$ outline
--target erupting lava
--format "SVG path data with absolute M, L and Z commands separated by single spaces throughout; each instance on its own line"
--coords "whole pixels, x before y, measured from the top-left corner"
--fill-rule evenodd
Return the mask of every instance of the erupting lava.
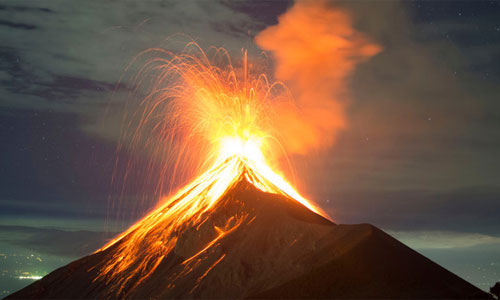
M 179 168 L 187 169 L 186 162 L 199 171 L 209 164 L 208 170 L 174 195 L 163 200 L 161 206 L 98 251 L 103 251 L 114 245 L 119 249 L 101 270 L 99 275 L 106 278 L 121 277 L 120 286 L 140 272 L 145 279 L 176 245 L 178 233 L 190 226 L 199 226 L 204 223 L 211 210 L 226 192 L 244 179 L 263 192 L 280 194 L 297 201 L 315 213 L 326 216 L 321 210 L 303 197 L 271 166 L 270 159 L 276 159 L 280 151 L 279 135 L 273 128 L 273 105 L 291 100 L 285 86 L 280 83 L 270 84 L 264 73 L 253 77 L 248 67 L 246 52 L 240 69 L 233 68 L 228 55 L 224 49 L 212 49 L 215 54 L 211 60 L 195 43 L 190 43 L 181 54 L 174 54 L 162 49 L 150 49 L 143 54 L 154 53 L 155 57 L 144 66 L 139 73 L 141 80 L 150 72 L 157 72 L 151 89 L 142 102 L 136 130 L 126 130 L 124 139 L 130 140 L 133 147 L 154 145 L 152 155 L 159 157 L 176 155 L 175 171 Z M 238 219 L 231 219 L 231 223 L 220 229 L 219 238 L 239 225 Z M 151 241 L 150 236 L 154 236 L 156 241 Z M 196 254 L 184 262 L 192 260 Z M 210 244 L 217 242 L 217 237 Z M 167 54 L 165 59 L 159 57 Z
M 132 99 L 143 99 L 136 107 L 131 100 L 125 112 L 123 131 L 118 150 L 128 155 L 118 155 L 118 160 L 128 157 L 128 161 L 117 163 L 115 176 L 123 175 L 122 195 L 135 195 L 134 184 L 145 183 L 143 199 L 163 199 L 157 208 L 122 234 L 94 253 L 57 270 L 9 297 L 13 299 L 259 299 L 296 299 L 409 298 L 422 299 L 479 298 L 487 295 L 369 224 L 349 225 L 335 224 L 319 209 L 299 194 L 284 178 L 281 172 L 289 165 L 287 154 L 302 154 L 331 146 L 340 130 L 346 126 L 344 110 L 348 97 L 347 79 L 356 65 L 379 52 L 381 48 L 353 28 L 348 13 L 331 7 L 327 1 L 298 1 L 279 19 L 279 23 L 260 32 L 255 41 L 261 48 L 271 52 L 275 61 L 274 76 L 288 85 L 272 80 L 261 72 L 262 65 L 254 60 L 247 61 L 247 54 L 233 66 L 228 53 L 223 48 L 212 48 L 204 53 L 196 43 L 189 43 L 182 51 L 174 53 L 159 48 L 146 51 L 137 57 L 147 59 L 131 82 L 138 83 Z M 173 195 L 166 198 L 173 186 L 189 180 L 189 184 Z
M 137 107 L 128 107 L 122 140 L 132 154 L 139 151 L 151 158 L 145 180 L 156 180 L 155 193 L 160 197 L 166 189 L 164 185 L 179 178 L 191 178 L 191 183 L 174 195 L 165 199 L 157 209 L 97 252 L 113 247 L 112 258 L 100 269 L 98 278 L 111 281 L 121 289 L 140 273 L 141 279 L 135 285 L 149 276 L 178 245 L 179 235 L 190 228 L 198 228 L 204 224 L 226 193 L 240 182 L 245 181 L 264 192 L 281 195 L 298 202 L 313 212 L 328 219 L 325 213 L 303 197 L 285 180 L 278 170 L 288 161 L 287 153 L 303 154 L 310 150 L 331 145 L 338 130 L 345 126 L 344 112 L 346 89 L 346 79 L 357 63 L 377 54 L 381 49 L 351 27 L 351 19 L 343 12 L 333 10 L 324 2 L 300 2 L 280 18 L 280 23 L 261 32 L 255 41 L 264 49 L 272 51 L 276 61 L 276 77 L 290 84 L 290 91 L 282 82 L 274 82 L 262 72 L 256 72 L 262 65 L 248 62 L 246 50 L 242 60 L 233 65 L 227 51 L 222 48 L 212 48 L 206 53 L 194 42 L 188 44 L 182 52 L 174 53 L 160 48 L 150 49 L 140 54 L 139 58 L 149 57 L 133 79 L 137 84 L 137 92 L 146 95 Z M 217 234 L 200 252 L 187 255 L 182 263 L 188 271 L 194 258 L 241 224 L 248 216 L 231 216 L 222 227 L 216 227 Z M 125 178 L 133 165 L 129 162 Z M 313 35 L 303 28 L 309 27 Z M 292 92 L 298 96 L 294 100 Z
M 173 248 L 176 247 L 178 234 L 188 227 L 194 227 L 198 228 L 208 221 L 211 210 L 221 198 L 223 194 L 242 180 L 247 181 L 262 191 L 279 194 L 295 199 L 313 211 L 319 214 L 318 210 L 298 193 L 284 180 L 263 163 L 253 160 L 240 151 L 239 145 L 236 153 L 222 161 L 168 200 L 159 208 L 104 247 L 100 251 L 117 244 L 116 257 L 108 262 L 101 274 L 121 274 L 120 286 L 139 273 L 145 278 L 151 274 Z M 183 262 L 188 268 L 190 262 L 228 233 L 237 228 L 246 216 L 239 217 L 235 216 L 225 224 L 224 228 L 217 228 L 218 235 L 201 250 Z M 124 243 L 120 243 L 121 239 L 126 236 L 130 237 Z M 155 242 L 151 241 L 154 236 Z

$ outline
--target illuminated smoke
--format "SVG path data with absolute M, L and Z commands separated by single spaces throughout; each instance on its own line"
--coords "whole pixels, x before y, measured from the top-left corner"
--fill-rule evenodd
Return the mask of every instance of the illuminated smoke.
M 147 50 L 139 56 L 147 59 L 134 79 L 144 96 L 138 106 L 132 106 L 124 117 L 123 144 L 128 143 L 129 153 L 147 153 L 151 160 L 143 164 L 145 182 L 153 182 L 154 194 L 163 194 L 163 185 L 183 172 L 193 174 L 191 182 L 174 194 L 164 199 L 154 211 L 98 251 L 110 251 L 112 258 L 98 267 L 99 277 L 120 290 L 138 287 L 175 249 L 179 238 L 186 230 L 210 223 L 210 212 L 221 203 L 222 196 L 243 179 L 261 191 L 283 195 L 296 201 L 316 213 L 328 217 L 322 210 L 300 195 L 281 173 L 276 161 L 286 153 L 306 153 L 310 150 L 330 146 L 339 130 L 345 127 L 344 109 L 348 99 L 347 78 L 357 64 L 379 52 L 380 48 L 352 28 L 352 21 L 345 12 L 331 8 L 324 2 L 300 2 L 279 18 L 279 24 L 265 30 L 256 37 L 258 45 L 271 52 L 276 60 L 276 78 L 289 85 L 288 89 L 282 84 L 272 82 L 267 75 L 254 71 L 245 51 L 240 68 L 234 68 L 227 51 L 221 48 L 212 48 L 206 53 L 195 43 L 189 43 L 183 51 L 175 53 L 159 48 Z M 197 256 L 242 223 L 246 217 L 231 218 L 223 228 L 213 228 L 217 233 L 204 249 L 184 259 L 179 277 L 188 274 L 198 262 Z M 136 165 L 129 161 L 125 175 L 132 170 L 136 171 Z
M 319 149 L 331 146 L 340 130 L 346 127 L 345 108 L 349 101 L 348 84 L 347 80 L 357 64 L 380 52 L 381 48 L 372 42 L 363 34 L 354 29 L 352 20 L 348 13 L 323 1 L 299 1 L 279 18 L 279 23 L 266 29 L 256 36 L 256 42 L 263 49 L 271 52 L 275 62 L 275 78 L 284 81 L 292 93 L 294 101 L 278 103 L 275 126 L 280 134 L 282 142 L 288 153 L 304 154 L 313 149 Z

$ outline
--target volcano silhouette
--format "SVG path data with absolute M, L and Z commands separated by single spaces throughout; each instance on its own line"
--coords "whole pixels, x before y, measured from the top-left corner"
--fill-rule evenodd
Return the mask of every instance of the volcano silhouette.
M 70 299 L 119 299 L 206 298 L 457 298 L 492 298 L 489 295 L 404 245 L 370 224 L 338 225 L 315 213 L 295 200 L 282 195 L 263 192 L 248 179 L 256 177 L 249 168 L 242 168 L 241 173 L 203 217 L 179 227 L 168 237 L 163 236 L 164 224 L 158 219 L 170 206 L 155 211 L 133 227 L 114 243 L 93 254 L 73 262 L 52 272 L 38 281 L 11 295 L 7 299 L 59 298 Z M 165 252 L 161 250 L 166 238 L 175 240 L 175 244 Z M 133 253 L 125 252 L 125 246 L 131 243 L 138 247 Z M 117 273 L 120 263 L 116 260 L 128 260 L 127 266 Z M 147 225 L 146 233 L 138 241 L 137 232 Z

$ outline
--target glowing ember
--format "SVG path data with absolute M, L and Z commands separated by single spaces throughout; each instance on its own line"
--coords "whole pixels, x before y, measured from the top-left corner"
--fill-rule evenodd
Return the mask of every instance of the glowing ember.
M 259 175 L 260 180 L 254 184 L 266 192 L 285 194 L 295 199 L 317 213 L 320 211 L 296 192 L 277 171 L 280 159 L 286 157 L 281 134 L 276 130 L 274 122 L 281 113 L 273 109 L 278 106 L 281 110 L 285 105 L 294 105 L 285 86 L 280 83 L 270 83 L 267 76 L 263 74 L 253 74 L 245 52 L 239 68 L 234 68 L 225 49 L 212 49 L 213 54 L 211 59 L 194 43 L 190 43 L 181 54 L 174 54 L 162 49 L 151 49 L 142 54 L 154 56 L 141 69 L 137 76 L 139 85 L 144 84 L 147 78 L 152 78 L 152 82 L 147 88 L 147 95 L 140 104 L 125 121 L 129 129 L 124 131 L 123 141 L 130 143 L 129 148 L 136 152 L 140 149 L 151 157 L 150 165 L 162 165 L 156 190 L 162 190 L 165 174 L 171 174 L 173 178 L 184 177 L 193 178 L 209 169 L 216 170 L 230 158 L 237 158 Z M 220 177 L 222 186 L 218 190 L 213 192 L 212 203 L 236 178 L 222 178 L 227 169 L 222 167 L 221 174 L 212 174 L 214 178 Z M 226 176 L 237 177 L 243 170 L 236 170 Z M 262 184 L 265 180 L 273 184 L 273 189 L 268 183 Z M 183 172 L 187 176 L 179 176 L 177 172 Z
M 192 42 L 181 54 L 176 55 L 160 49 L 147 50 L 146 54 L 154 53 L 154 58 L 146 64 L 139 74 L 140 81 L 152 71 L 154 80 L 148 94 L 141 103 L 141 108 L 136 110 L 136 120 L 131 119 L 128 126 L 135 126 L 134 130 L 125 131 L 124 140 L 129 141 L 134 150 L 142 144 L 152 157 L 170 159 L 175 159 L 176 163 L 173 171 L 189 169 L 201 173 L 207 165 L 211 167 L 176 194 L 165 199 L 160 207 L 98 251 L 102 251 L 114 246 L 118 249 L 113 251 L 115 256 L 100 271 L 100 275 L 110 279 L 119 277 L 120 287 L 138 273 L 147 277 L 176 245 L 178 233 L 188 226 L 197 226 L 205 221 L 208 213 L 228 190 L 241 180 L 245 180 L 264 192 L 282 194 L 299 202 L 314 212 L 326 216 L 323 212 L 299 194 L 274 168 L 270 166 L 285 152 L 281 149 L 279 135 L 273 127 L 273 104 L 291 101 L 283 84 L 269 84 L 267 77 L 262 74 L 253 77 L 248 66 L 245 52 L 241 68 L 234 69 L 227 53 L 224 49 L 216 49 L 212 60 Z M 233 223 L 219 229 L 219 238 L 238 226 L 238 220 L 232 219 Z M 165 59 L 159 59 L 162 54 L 170 57 Z M 196 255 L 183 262 L 188 264 Z M 148 248 L 148 254 L 144 255 L 144 248 Z M 159 185 L 164 180 L 161 176 Z M 151 241 L 152 235 L 156 241 Z
M 176 155 L 176 163 L 190 164 L 198 172 L 206 166 L 211 165 L 208 171 L 167 201 L 165 205 L 182 198 L 178 205 L 170 209 L 170 214 L 180 214 L 185 215 L 186 211 L 176 211 L 176 207 L 188 207 L 191 214 L 198 214 L 205 211 L 243 174 L 254 176 L 247 179 L 262 191 L 282 194 L 295 199 L 317 213 L 321 212 L 305 199 L 270 166 L 269 159 L 275 159 L 284 152 L 270 148 L 280 146 L 279 136 L 272 125 L 273 105 L 280 102 L 291 102 L 285 86 L 279 83 L 270 84 L 265 74 L 254 76 L 249 71 L 246 52 L 240 69 L 234 68 L 226 51 L 221 48 L 215 50 L 214 58 L 210 60 L 204 52 L 194 43 L 190 43 L 181 54 L 175 55 L 163 49 L 152 49 L 145 52 L 157 55 L 168 55 L 166 59 L 155 57 L 145 65 L 138 76 L 140 78 L 152 70 L 158 72 L 150 92 L 140 104 L 146 108 L 141 111 L 137 129 L 125 133 L 135 146 L 139 142 L 157 147 L 153 151 L 158 156 L 167 155 L 172 161 L 172 156 Z M 147 128 L 148 123 L 152 124 L 151 131 Z M 180 169 L 189 169 L 188 165 Z M 147 130 L 147 134 L 140 133 Z
M 114 252 L 118 257 L 110 261 L 103 271 L 107 274 L 117 274 L 135 267 L 139 268 L 144 272 L 144 268 L 149 267 L 148 272 L 155 270 L 145 262 L 155 260 L 158 265 L 165 255 L 175 247 L 177 242 L 177 233 L 187 226 L 195 226 L 204 223 L 207 219 L 207 215 L 224 193 L 241 180 L 246 180 L 254 185 L 259 189 L 266 192 L 282 194 L 295 199 L 319 214 L 319 211 L 302 197 L 278 175 L 269 168 L 239 155 L 233 155 L 202 175 L 176 195 L 168 199 L 162 206 L 130 228 L 120 236 L 100 250 L 104 250 L 116 244 L 119 250 Z M 228 233 L 239 226 L 238 220 L 230 219 L 235 222 L 219 229 L 219 236 L 209 243 L 208 247 Z M 194 255 L 183 262 L 187 263 L 198 255 Z M 120 243 L 121 238 L 128 236 L 126 242 Z M 155 243 L 150 244 L 151 237 L 157 239 Z M 148 254 L 143 257 L 146 244 Z M 137 266 L 138 260 L 143 260 L 141 264 Z M 162 258 L 158 260 L 158 254 L 162 254 Z M 133 271 L 130 276 L 136 275 Z
M 345 126 L 344 110 L 347 78 L 357 64 L 379 52 L 380 48 L 352 28 L 350 19 L 345 13 L 331 10 L 324 1 L 308 3 L 301 2 L 280 18 L 280 23 L 260 33 L 256 40 L 262 48 L 273 52 L 276 59 L 276 77 L 289 82 L 298 99 L 293 99 L 287 87 L 256 70 L 263 67 L 257 62 L 248 63 L 246 51 L 242 60 L 233 65 L 227 51 L 221 48 L 211 48 L 206 54 L 193 42 L 178 54 L 161 49 L 150 49 L 138 56 L 149 58 L 133 79 L 137 84 L 137 94 L 146 95 L 137 107 L 129 107 L 126 115 L 121 147 L 126 146 L 131 156 L 149 157 L 148 170 L 143 178 L 155 181 L 155 193 L 159 196 L 169 189 L 163 185 L 167 182 L 188 179 L 191 183 L 172 196 L 164 199 L 159 207 L 99 251 L 110 249 L 109 253 L 112 257 L 99 267 L 99 275 L 95 280 L 105 279 L 107 284 L 116 285 L 119 291 L 136 287 L 153 273 L 164 260 L 169 261 L 182 246 L 179 236 L 190 230 L 197 232 L 201 226 L 208 226 L 210 214 L 217 208 L 226 192 L 243 180 L 265 192 L 283 195 L 300 203 L 311 211 L 328 218 L 323 212 L 303 197 L 285 180 L 280 171 L 288 160 L 287 153 L 300 154 L 331 145 L 338 131 Z M 201 254 L 248 220 L 246 215 L 229 215 L 222 225 L 214 226 L 209 236 L 194 236 L 203 243 L 199 252 L 192 253 L 193 245 L 189 244 L 181 256 L 183 269 L 174 276 L 182 277 L 198 266 Z M 197 285 L 213 267 L 225 258 L 223 254 L 197 280 Z M 309 25 L 315 30 L 311 36 L 306 29 Z M 125 178 L 134 163 L 129 161 Z M 174 278 L 169 278 L 170 285 L 174 285 Z

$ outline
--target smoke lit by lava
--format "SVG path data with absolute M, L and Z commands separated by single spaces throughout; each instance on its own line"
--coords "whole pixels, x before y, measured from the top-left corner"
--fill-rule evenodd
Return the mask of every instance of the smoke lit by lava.
M 141 151 L 151 157 L 149 167 L 160 165 L 160 171 L 145 180 L 155 181 L 155 190 L 160 194 L 169 178 L 176 178 L 180 173 L 189 174 L 196 179 L 173 195 L 163 199 L 158 208 L 100 250 L 116 247 L 113 258 L 100 269 L 100 278 L 114 279 L 114 283 L 124 288 L 137 273 L 146 279 L 176 245 L 178 233 L 187 227 L 199 226 L 205 222 L 210 211 L 227 191 L 243 178 L 264 192 L 280 194 L 297 201 L 315 213 L 327 217 L 322 210 L 300 195 L 283 176 L 280 170 L 288 154 L 304 154 L 311 150 L 331 145 L 338 130 L 345 126 L 344 111 L 346 100 L 346 79 L 356 64 L 377 53 L 380 48 L 352 28 L 349 16 L 344 12 L 332 9 L 322 2 L 300 2 L 281 18 L 278 25 L 268 28 L 256 37 L 256 41 L 263 49 L 271 51 L 276 60 L 276 74 L 272 76 L 255 71 L 261 69 L 257 60 L 249 61 L 246 50 L 234 66 L 227 51 L 222 48 L 212 48 L 205 52 L 194 42 L 190 43 L 179 54 L 160 48 L 149 49 L 138 56 L 137 60 L 147 59 L 133 79 L 138 88 L 136 94 L 145 94 L 138 106 L 129 110 L 125 116 L 121 147 L 127 147 L 132 154 Z M 224 227 L 218 229 L 218 236 L 209 243 L 208 247 L 239 225 L 240 220 L 233 218 Z M 196 254 L 182 262 L 188 265 L 196 258 Z M 283 80 L 274 82 L 271 78 Z

